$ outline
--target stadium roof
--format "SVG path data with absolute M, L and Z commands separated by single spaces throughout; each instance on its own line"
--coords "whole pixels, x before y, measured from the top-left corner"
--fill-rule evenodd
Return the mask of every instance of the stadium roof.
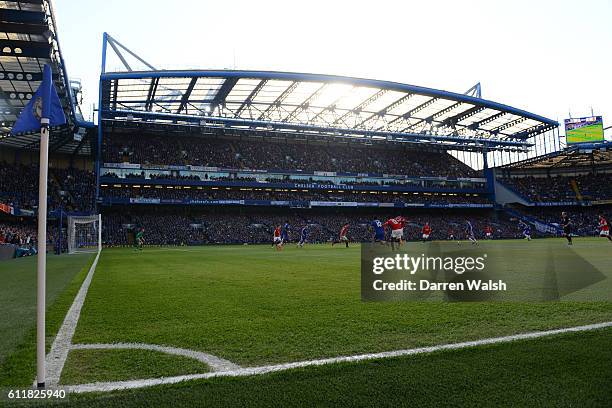
M 220 70 L 153 70 L 149 71 L 107 72 L 102 74 L 102 100 L 103 118 L 107 120 L 125 120 L 172 124 L 189 123 L 212 127 L 216 126 L 284 132 L 325 134 L 333 136 L 403 141 L 446 143 L 455 146 L 486 144 L 493 148 L 501 146 L 527 146 L 529 138 L 557 127 L 556 121 L 510 106 L 469 95 L 393 82 L 340 76 L 283 72 Z
M 38 148 L 39 138 L 38 133 L 7 137 L 17 117 L 36 91 L 42 81 L 42 71 L 45 64 L 51 64 L 55 85 L 71 125 L 83 123 L 75 100 L 71 98 L 71 90 L 60 50 L 52 7 L 48 0 L 27 0 L 25 1 L 0 1 L 0 145 L 21 148 Z M 50 150 L 71 153 L 75 152 L 88 153 L 90 148 L 89 143 L 75 141 L 72 130 L 69 126 L 51 132 Z

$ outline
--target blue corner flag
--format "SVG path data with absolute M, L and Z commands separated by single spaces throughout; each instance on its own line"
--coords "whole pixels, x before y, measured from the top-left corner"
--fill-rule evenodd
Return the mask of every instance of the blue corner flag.
M 14 125 L 11 131 L 11 135 L 27 132 L 38 131 L 41 127 L 41 118 L 49 118 L 49 126 L 57 126 L 67 123 L 62 106 L 54 85 L 52 81 L 52 75 L 50 66 L 46 64 L 43 71 L 43 81 L 32 98 L 24 108 Z

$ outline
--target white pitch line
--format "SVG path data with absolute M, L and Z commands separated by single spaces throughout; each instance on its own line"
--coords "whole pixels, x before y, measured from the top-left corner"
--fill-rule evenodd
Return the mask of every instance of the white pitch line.
M 72 340 L 80 315 L 81 310 L 101 253 L 100 250 L 97 254 L 82 285 L 69 310 L 55 338 L 50 351 L 46 357 L 47 371 L 46 369 L 47 382 L 50 387 L 55 387 L 59 382 L 62 371 L 70 349 Z
M 458 343 L 377 353 L 312 360 L 290 363 L 238 369 L 225 371 L 148 379 L 111 382 L 101 382 L 77 385 L 71 385 L 63 387 L 66 391 L 75 393 L 102 392 L 149 387 L 158 385 L 179 383 L 185 381 L 218 377 L 237 377 L 257 375 L 303 367 L 318 366 L 337 363 L 361 361 L 430 353 L 446 350 L 453 350 L 491 344 L 505 343 L 520 340 L 538 338 L 566 333 L 586 331 L 612 327 L 612 321 L 600 323 L 574 327 L 504 336 Z
M 210 354 L 188 349 L 179 348 L 141 343 L 114 343 L 104 344 L 98 343 L 96 344 L 74 344 L 71 346 L 71 350 L 80 349 L 80 350 L 103 349 L 136 349 L 157 351 L 173 355 L 183 356 L 194 359 L 206 364 L 215 372 L 222 371 L 228 371 L 240 369 L 241 367 L 229 361 Z

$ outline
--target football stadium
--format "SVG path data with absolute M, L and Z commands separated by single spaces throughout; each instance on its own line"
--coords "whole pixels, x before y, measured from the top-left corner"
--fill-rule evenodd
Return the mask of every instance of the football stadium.
M 266 69 L 161 69 L 130 47 L 131 40 L 100 32 L 100 74 L 94 90 L 68 75 L 72 61 L 62 53 L 61 29 L 51 0 L 0 1 L 0 406 L 351 406 L 560 406 L 603 407 L 612 404 L 612 199 L 612 134 L 601 116 L 565 119 L 565 124 L 522 107 L 509 105 L 501 98 L 487 99 L 479 82 L 467 90 L 451 91 L 382 79 Z M 88 115 L 82 93 L 95 94 L 94 116 Z

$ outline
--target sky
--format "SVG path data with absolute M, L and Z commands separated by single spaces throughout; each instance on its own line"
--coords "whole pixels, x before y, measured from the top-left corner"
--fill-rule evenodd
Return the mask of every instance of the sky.
M 98 80 L 100 72 L 102 35 L 105 31 L 158 69 L 247 69 L 304 72 L 343 75 L 394 81 L 463 93 L 477 82 L 481 82 L 483 98 L 521 108 L 562 122 L 571 112 L 572 117 L 603 115 L 606 128 L 612 124 L 612 0 L 558 1 L 539 0 L 485 1 L 393 1 L 383 0 L 373 1 L 311 0 L 304 2 L 265 0 L 178 0 L 174 1 L 142 0 L 55 0 L 54 5 L 58 26 L 58 36 L 70 78 L 81 79 L 84 91 L 83 113 L 88 117 L 97 101 Z M 612 131 L 605 134 L 612 140 Z

